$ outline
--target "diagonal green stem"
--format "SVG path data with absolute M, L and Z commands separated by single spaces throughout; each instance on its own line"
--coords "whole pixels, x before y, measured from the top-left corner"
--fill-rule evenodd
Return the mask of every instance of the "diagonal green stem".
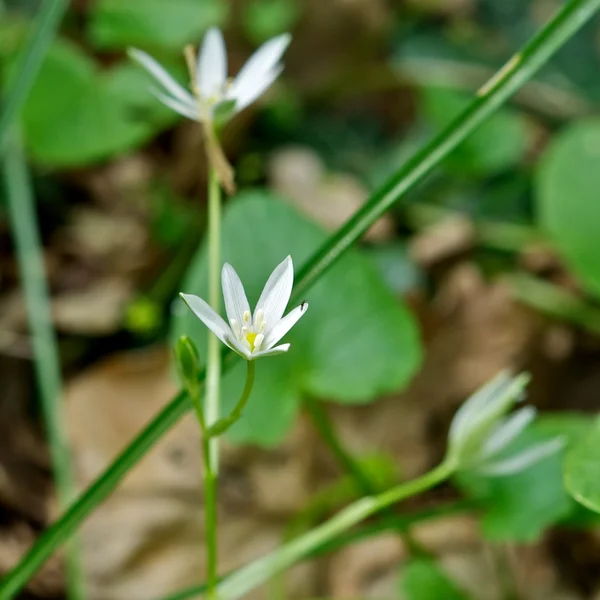
M 395 202 L 405 197 L 408 192 L 526 81 L 581 27 L 587 22 L 600 7 L 600 0 L 570 0 L 554 17 L 519 53 L 520 61 L 516 67 L 505 71 L 455 120 L 401 168 L 382 189 L 375 193 L 359 212 L 353 217 L 305 263 L 298 276 L 295 288 L 296 299 L 304 293 L 337 259 L 353 243 Z M 45 532 L 15 569 L 6 575 L 0 586 L 0 600 L 8 599 L 18 592 L 33 574 L 72 533 L 88 514 L 112 492 L 126 472 L 132 468 L 157 439 L 169 429 L 187 410 L 186 396 L 180 394 L 150 423 L 121 455 L 60 519 Z M 228 354 L 224 367 L 232 364 Z
M 452 463 L 444 462 L 431 471 L 420 477 L 375 496 L 365 497 L 351 504 L 329 520 L 271 553 L 243 567 L 227 578 L 217 587 L 219 597 L 225 600 L 232 600 L 241 597 L 274 575 L 284 570 L 307 556 L 317 548 L 329 542 L 362 521 L 400 501 L 434 487 L 448 478 L 455 469 Z
M 0 155 L 4 152 L 6 143 L 8 139 L 8 133 L 20 110 L 33 84 L 41 66 L 44 58 L 55 36 L 63 16 L 69 4 L 68 0 L 46 0 L 42 5 L 17 62 L 16 77 L 12 84 L 9 94 L 5 100 L 3 109 L 0 115 Z
M 64 511 L 75 498 L 75 488 L 62 403 L 62 383 L 60 357 L 50 311 L 50 302 L 43 261 L 43 250 L 37 227 L 37 219 L 27 166 L 18 139 L 13 135 L 3 162 L 5 183 L 8 203 L 8 211 L 15 243 L 28 317 L 35 361 L 34 365 L 55 481 L 59 507 Z M 67 580 L 70 599 L 81 599 L 85 597 L 83 572 L 78 555 L 76 540 L 72 540 L 67 553 Z

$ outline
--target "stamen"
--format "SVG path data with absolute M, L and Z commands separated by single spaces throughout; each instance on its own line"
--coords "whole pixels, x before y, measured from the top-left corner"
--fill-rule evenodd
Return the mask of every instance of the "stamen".
M 254 342 L 254 351 L 259 351 L 261 348 L 262 344 L 264 340 L 264 335 L 262 334 L 257 334 L 255 339 Z
M 243 314 L 243 319 L 244 323 L 249 323 L 251 318 L 251 314 L 250 311 L 246 310 Z
M 264 330 L 264 310 L 262 309 L 258 309 L 255 314 L 254 317 L 254 328 L 259 330 L 262 331 Z
M 233 332 L 237 339 L 241 339 L 242 332 L 239 324 L 236 319 L 230 319 L 230 325 Z

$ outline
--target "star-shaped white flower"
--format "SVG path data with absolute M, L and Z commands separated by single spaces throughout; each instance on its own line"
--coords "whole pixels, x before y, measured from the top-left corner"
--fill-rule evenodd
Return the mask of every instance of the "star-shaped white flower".
M 198 121 L 212 121 L 218 117 L 220 121 L 225 121 L 252 103 L 271 86 L 282 71 L 280 60 L 291 40 L 290 34 L 282 34 L 267 41 L 252 55 L 232 81 L 227 78 L 227 55 L 224 41 L 221 31 L 214 26 L 206 33 L 199 51 L 194 74 L 194 95 L 184 88 L 151 56 L 139 49 L 130 49 L 129 54 L 151 74 L 161 86 L 163 90 L 153 89 L 157 97 L 166 105 L 185 117 Z
M 198 318 L 226 345 L 247 360 L 253 360 L 259 357 L 273 355 L 289 351 L 290 343 L 274 346 L 295 324 L 307 310 L 308 304 L 303 302 L 284 317 L 283 315 L 290 298 L 293 285 L 293 261 L 290 256 L 278 265 L 270 276 L 257 303 L 254 314 L 250 309 L 243 285 L 233 267 L 227 263 L 222 268 L 222 288 L 229 325 L 200 297 L 189 294 L 179 294 Z
M 519 409 L 512 414 L 508 414 L 515 404 L 524 398 L 524 390 L 529 378 L 525 374 L 514 378 L 508 372 L 502 372 L 471 396 L 458 410 L 451 424 L 449 435 L 449 457 L 462 469 L 472 469 L 488 475 L 503 475 L 518 472 L 560 449 L 563 445 L 563 439 L 557 438 L 535 444 L 524 450 L 508 457 L 502 456 L 503 452 L 535 419 L 536 409 L 530 406 Z

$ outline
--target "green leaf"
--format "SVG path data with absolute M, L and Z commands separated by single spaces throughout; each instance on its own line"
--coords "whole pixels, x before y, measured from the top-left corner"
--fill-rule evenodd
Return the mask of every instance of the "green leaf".
M 411 315 L 391 293 L 368 261 L 356 251 L 349 251 L 308 294 L 309 311 L 284 339 L 293 345 L 287 354 L 258 360 L 255 387 L 243 417 L 231 430 L 231 437 L 238 441 L 273 444 L 281 440 L 295 417 L 302 396 L 307 394 L 345 403 L 367 403 L 384 394 L 397 390 L 407 383 L 420 364 L 421 348 L 416 325 Z M 223 259 L 233 265 L 243 282 L 251 305 L 256 302 L 264 284 L 274 267 L 290 253 L 297 268 L 326 238 L 326 233 L 286 204 L 278 202 L 262 191 L 240 194 L 228 206 L 224 216 L 222 237 Z M 182 303 L 177 305 L 173 327 L 175 337 L 186 333 L 195 340 L 203 356 L 208 330 Z M 205 249 L 201 248 L 192 263 L 180 291 L 206 297 L 207 266 Z M 223 401 L 227 407 L 235 402 L 243 385 L 244 369 L 239 366 L 224 377 Z
M 593 511 L 600 512 L 600 418 L 598 418 L 587 435 L 572 447 L 567 455 L 565 463 L 565 484 L 570 494 L 580 503 Z
M 463 473 L 456 478 L 459 485 L 468 496 L 480 502 L 484 510 L 481 523 L 485 538 L 496 541 L 507 541 L 528 542 L 535 541 L 549 527 L 570 518 L 576 506 L 565 490 L 563 484 L 562 467 L 565 451 L 563 450 L 543 459 L 520 472 L 500 477 L 493 477 L 472 473 Z M 534 444 L 561 436 L 565 438 L 567 445 L 576 440 L 589 428 L 589 421 L 584 416 L 575 414 L 543 415 L 513 443 L 506 454 L 512 454 Z
M 65 41 L 58 41 L 51 47 L 23 110 L 22 117 L 24 136 L 28 150 L 38 162 L 48 166 L 67 167 L 79 166 L 125 152 L 144 143 L 159 130 L 173 122 L 178 117 L 159 103 L 148 90 L 147 77 L 136 66 L 125 63 L 105 72 L 100 72 L 95 62 L 72 44 Z
M 420 558 L 412 560 L 402 568 L 400 584 L 400 591 L 407 600 L 468 600 L 468 596 L 456 586 L 454 582 L 447 576 L 436 562 L 427 558 Z
M 227 4 L 219 0 L 98 0 L 92 4 L 92 11 L 90 16 L 89 37 L 96 47 L 104 49 L 119 49 L 131 46 L 159 47 L 179 52 L 188 43 L 199 42 L 202 35 L 210 26 L 223 24 L 227 16 Z
M 584 286 L 593 294 L 600 297 L 600 237 L 597 232 L 600 221 L 600 204 L 597 199 L 600 186 L 600 118 L 588 118 L 567 128 L 555 137 L 547 149 L 539 164 L 536 181 L 537 205 L 541 227 L 551 236 L 571 268 Z
M 244 6 L 243 23 L 245 29 L 251 40 L 255 43 L 261 43 L 272 37 L 290 30 L 294 25 L 298 19 L 300 14 L 300 8 L 297 0 L 255 0 Z
M 508 109 L 502 109 L 489 118 L 448 156 L 445 163 L 449 169 L 466 174 L 494 174 L 509 169 L 519 162 L 527 148 L 527 133 L 525 121 L 515 112 Z M 421 94 L 421 111 L 427 123 L 436 130 L 443 128 L 470 105 L 472 97 L 453 90 L 442 88 L 424 88 Z

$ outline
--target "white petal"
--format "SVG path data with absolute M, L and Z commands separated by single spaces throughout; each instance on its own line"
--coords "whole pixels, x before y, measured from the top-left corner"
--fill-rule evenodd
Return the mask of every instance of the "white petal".
M 230 93 L 228 96 L 237 100 L 240 106 L 246 106 L 251 102 L 259 95 L 255 92 L 259 88 L 265 89 L 265 82 L 269 74 L 273 74 L 277 69 L 280 60 L 291 40 L 290 34 L 283 34 L 268 41 L 257 50 L 244 65 L 236 77 L 232 84 Z M 274 78 L 271 79 L 268 85 L 272 82 Z
M 564 439 L 560 438 L 556 438 L 548 442 L 538 444 L 512 457 L 478 468 L 477 472 L 487 475 L 498 476 L 512 474 L 523 470 L 544 458 L 560 450 L 564 445 Z
M 151 89 L 152 93 L 164 104 L 183 116 L 195 121 L 199 121 L 199 111 L 196 106 L 192 106 L 169 96 L 156 89 Z
M 252 360 L 252 355 L 248 348 L 244 344 L 238 340 L 233 336 L 227 335 L 225 339 L 225 343 L 228 347 L 239 355 L 246 360 Z
M 229 340 L 233 337 L 231 329 L 221 317 L 200 297 L 190 294 L 185 294 L 181 293 L 180 296 L 196 316 L 227 346 L 231 347 L 231 343 Z
M 287 352 L 290 348 L 290 344 L 289 343 L 283 344 L 270 349 L 257 352 L 252 354 L 252 358 L 271 356 Z
M 185 103 L 194 103 L 194 99 L 192 95 L 179 84 L 156 60 L 146 53 L 134 48 L 128 50 L 129 56 L 147 70 L 172 96 Z
M 251 104 L 267 90 L 279 76 L 283 69 L 283 67 L 278 67 L 269 72 L 260 80 L 257 79 L 254 86 L 247 94 L 232 98 L 236 100 L 235 111 L 239 112 Z
M 308 307 L 308 303 L 304 302 L 302 304 L 294 309 L 282 319 L 276 323 L 274 327 L 270 329 L 264 341 L 264 347 L 268 349 L 275 345 L 295 324 L 303 315 L 306 311 Z
M 470 428 L 470 425 L 480 412 L 493 398 L 497 398 L 500 392 L 506 389 L 512 379 L 511 374 L 507 371 L 501 371 L 499 374 L 480 388 L 462 404 L 456 412 L 451 424 L 449 433 L 449 437 L 451 441 L 457 440 L 466 435 L 466 430 Z
M 270 329 L 278 323 L 282 316 L 289 301 L 293 285 L 293 265 L 291 256 L 287 256 L 274 270 L 267 281 L 256 306 L 256 311 L 262 309 L 264 312 L 264 319 L 266 323 L 265 336 L 268 336 Z
M 223 293 L 227 315 L 229 320 L 234 319 L 240 324 L 244 324 L 243 316 L 246 311 L 250 312 L 250 308 L 243 285 L 236 272 L 230 264 L 225 263 L 222 269 L 222 285 Z
M 221 32 L 217 27 L 212 27 L 205 35 L 198 57 L 197 75 L 199 90 L 203 97 L 208 98 L 222 94 L 227 78 L 227 55 L 224 40 Z
M 536 411 L 534 407 L 528 406 L 517 411 L 505 419 L 503 423 L 499 424 L 488 439 L 484 442 L 481 453 L 481 458 L 488 458 L 499 452 L 509 444 L 535 419 Z

